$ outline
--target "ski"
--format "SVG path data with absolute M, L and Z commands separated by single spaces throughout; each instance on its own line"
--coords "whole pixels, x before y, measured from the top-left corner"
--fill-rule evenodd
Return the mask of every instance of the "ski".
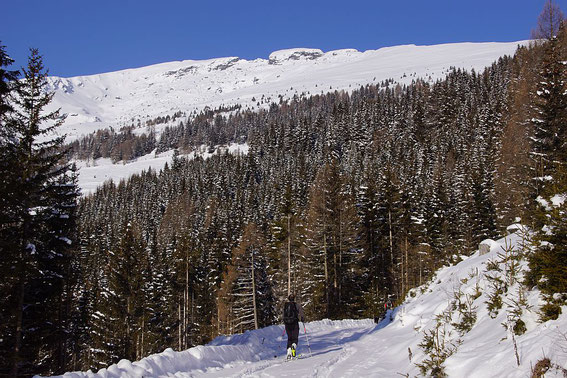
M 301 355 L 302 354 L 299 354 L 294 357 L 288 358 L 286 357 L 284 361 L 286 362 L 290 362 L 296 360 L 304 358 L 306 358 Z

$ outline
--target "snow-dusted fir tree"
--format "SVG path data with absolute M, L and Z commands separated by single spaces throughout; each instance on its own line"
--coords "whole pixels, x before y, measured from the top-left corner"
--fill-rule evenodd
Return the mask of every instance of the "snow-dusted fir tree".
M 145 301 L 146 297 L 143 288 L 144 279 L 143 274 L 148 262 L 144 253 L 145 249 L 141 240 L 140 232 L 130 222 L 123 227 L 118 247 L 109 252 L 112 256 L 105 310 L 106 323 L 113 336 L 113 341 L 108 344 L 110 353 L 113 359 L 127 358 L 134 361 L 138 356 L 138 352 L 141 347 L 139 338 L 141 338 L 144 318 Z
M 17 208 L 17 201 L 13 194 L 15 188 L 11 187 L 15 180 L 12 164 L 17 160 L 16 150 L 17 145 L 14 143 L 15 131 L 12 127 L 7 127 L 7 123 L 11 122 L 14 110 L 11 98 L 14 94 L 14 86 L 18 76 L 18 71 L 8 70 L 13 61 L 8 55 L 4 46 L 0 45 L 0 157 L 0 172 L 3 178 L 0 182 L 0 249 L 7 258 L 0 259 L 0 271 L 4 278 L 0 283 L 0 295 L 4 303 L 0 308 L 0 334 L 5 335 L 0 343 L 0 366 L 5 368 L 4 374 L 13 365 L 10 345 L 14 342 L 13 338 L 15 334 L 15 319 L 12 304 L 5 299 L 10 297 L 17 283 L 17 278 L 14 273 L 13 268 L 14 261 L 18 254 L 14 230 L 11 223 L 16 216 Z
M 5 47 L 0 43 L 0 121 L 6 122 L 8 118 L 7 118 L 14 110 L 10 100 L 10 96 L 14 89 L 15 81 L 17 80 L 19 71 L 7 69 L 15 62 L 7 53 Z M 8 135 L 1 134 L 2 138 L 6 138 Z M 5 132 L 4 127 L 1 133 Z
M 54 130 L 63 122 L 58 111 L 46 112 L 45 108 L 51 101 L 53 94 L 47 92 L 47 73 L 44 68 L 42 58 L 37 49 L 31 49 L 27 67 L 22 69 L 23 78 L 15 84 L 8 99 L 14 111 L 6 117 L 2 117 L 2 132 L 0 144 L 3 150 L 2 158 L 3 198 L 1 234 L 3 262 L 7 263 L 2 289 L 8 289 L 10 294 L 2 297 L 0 307 L 5 309 L 1 323 L 6 325 L 6 331 L 1 350 L 9 352 L 1 358 L 9 361 L 11 375 L 60 372 L 67 354 L 66 343 L 68 333 L 67 324 L 69 313 L 64 307 L 71 305 L 70 281 L 72 277 L 71 264 L 77 191 L 75 177 L 66 175 L 70 167 L 64 163 L 63 137 L 53 135 Z
M 536 183 L 534 197 L 534 223 L 536 234 L 537 248 L 530 258 L 530 272 L 527 280 L 540 288 L 546 300 L 546 304 L 542 307 L 542 320 L 556 319 L 561 312 L 561 307 L 567 300 L 567 226 L 567 206 L 566 202 L 567 190 L 567 109 L 566 80 L 567 70 L 565 66 L 565 45 L 567 41 L 567 31 L 563 22 L 563 16 L 558 6 L 549 1 L 545 6 L 539 21 L 540 37 L 545 37 L 544 46 L 544 55 L 541 68 L 541 78 L 536 90 L 537 96 L 535 107 L 537 114 L 532 120 L 534 133 L 532 139 L 532 153 L 536 167 L 534 180 Z
M 535 195 L 545 194 L 546 188 L 558 180 L 553 174 L 561 163 L 561 159 L 566 157 L 563 152 L 565 148 L 564 144 L 566 135 L 564 122 L 566 118 L 567 106 L 567 96 L 565 92 L 565 54 L 562 47 L 562 40 L 565 36 L 565 29 L 548 30 L 549 38 L 543 42 L 544 54 L 540 74 L 540 80 L 536 89 L 537 96 L 535 106 L 536 114 L 532 121 L 533 126 L 532 153 L 535 165 L 535 172 L 534 179 L 536 183 Z M 544 10 L 544 14 L 561 12 L 557 7 L 548 2 Z

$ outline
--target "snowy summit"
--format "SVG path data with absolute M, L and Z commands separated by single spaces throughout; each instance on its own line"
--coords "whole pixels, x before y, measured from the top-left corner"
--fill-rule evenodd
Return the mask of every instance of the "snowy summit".
M 50 108 L 61 108 L 67 118 L 60 132 L 68 134 L 67 142 L 102 128 L 112 127 L 116 129 L 180 111 L 187 113 L 237 104 L 254 109 L 297 96 L 306 96 L 341 90 L 351 91 L 367 84 L 378 84 L 384 80 L 391 79 L 402 84 L 408 84 L 418 78 L 433 81 L 444 77 L 450 67 L 481 70 L 503 55 L 513 55 L 520 42 L 502 43 L 464 43 L 424 46 L 411 45 L 390 47 L 362 52 L 352 49 L 346 49 L 324 52 L 319 49 L 299 48 L 275 51 L 266 59 L 247 60 L 236 57 L 230 57 L 205 60 L 187 60 L 94 75 L 67 78 L 49 77 L 50 89 L 56 93 Z
M 294 49 L 290 49 L 280 50 L 273 52 L 269 55 L 269 64 L 280 64 L 287 61 L 292 60 L 311 60 L 316 59 L 324 55 L 323 51 L 319 49 L 298 48 Z

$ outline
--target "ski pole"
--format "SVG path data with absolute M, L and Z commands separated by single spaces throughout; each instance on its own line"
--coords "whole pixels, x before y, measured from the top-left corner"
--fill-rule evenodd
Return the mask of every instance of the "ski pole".
M 306 337 L 308 348 L 310 353 L 310 357 L 312 357 L 312 352 L 311 350 L 308 336 L 305 324 L 303 321 L 302 323 L 304 327 L 304 333 Z

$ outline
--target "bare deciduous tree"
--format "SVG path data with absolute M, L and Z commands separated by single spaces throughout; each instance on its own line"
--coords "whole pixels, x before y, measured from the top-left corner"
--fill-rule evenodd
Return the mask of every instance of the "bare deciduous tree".
M 543 9 L 541 13 L 538 18 L 538 23 L 536 27 L 532 32 L 532 39 L 550 39 L 557 35 L 561 25 L 564 20 L 564 15 L 559 6 L 551 0 L 548 0 L 545 4 Z

